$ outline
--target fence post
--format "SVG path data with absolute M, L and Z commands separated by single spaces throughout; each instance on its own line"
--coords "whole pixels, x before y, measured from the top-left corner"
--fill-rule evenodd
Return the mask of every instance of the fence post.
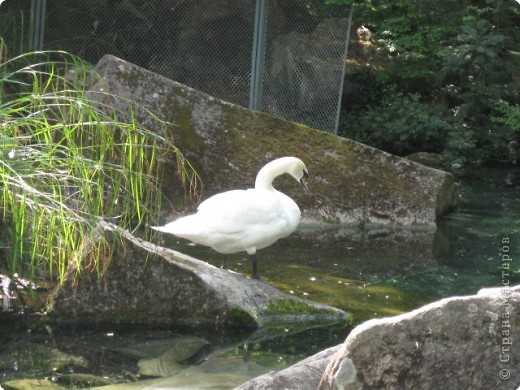
M 29 39 L 29 51 L 43 51 L 43 46 L 45 23 L 46 4 L 46 0 L 31 0 L 30 26 Z
M 265 48 L 267 4 L 267 0 L 256 0 L 255 20 L 252 56 L 250 90 L 249 105 L 249 109 L 254 110 L 259 110 L 261 106 L 262 96 L 263 73 L 265 56 Z
M 348 20 L 347 32 L 346 33 L 344 54 L 342 64 L 342 69 L 340 82 L 337 110 L 334 130 L 334 134 L 338 134 L 339 123 L 341 112 L 341 106 L 344 83 L 348 53 L 351 30 L 354 6 L 352 3 L 351 7 Z

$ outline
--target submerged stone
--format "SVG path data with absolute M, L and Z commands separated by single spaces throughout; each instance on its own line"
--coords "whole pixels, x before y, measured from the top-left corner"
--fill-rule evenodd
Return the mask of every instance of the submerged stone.
M 51 295 L 48 309 L 50 317 L 58 321 L 93 322 L 165 323 L 172 325 L 222 325 L 231 327 L 250 328 L 279 323 L 304 323 L 311 322 L 322 323 L 347 320 L 348 314 L 338 309 L 287 295 L 265 282 L 251 279 L 230 271 L 217 268 L 209 264 L 178 252 L 161 247 L 135 237 L 125 230 L 104 222 L 100 222 L 105 230 L 104 237 L 111 244 L 114 255 L 103 275 L 85 272 L 76 277 L 72 266 L 66 279 Z
M 160 123 L 156 117 L 172 123 L 171 129 L 176 145 L 198 171 L 204 184 L 205 198 L 222 191 L 253 186 L 256 173 L 267 162 L 277 157 L 293 155 L 302 159 L 308 166 L 310 175 L 309 182 L 311 194 L 305 194 L 286 178 L 277 179 L 278 185 L 299 204 L 303 211 L 302 220 L 309 222 L 330 222 L 370 224 L 434 225 L 437 218 L 451 211 L 457 204 L 454 178 L 451 174 L 424 166 L 341 137 L 228 103 L 151 72 L 108 54 L 99 61 L 96 69 L 102 77 L 93 88 L 91 97 L 115 109 L 121 117 L 133 115 L 146 127 L 164 134 L 164 123 Z M 169 194 L 177 212 L 184 212 L 183 196 L 177 196 L 179 184 L 174 180 L 178 168 L 171 162 L 171 168 L 165 176 L 165 192 Z
M 88 374 L 76 373 L 69 373 L 65 374 L 61 374 L 58 378 L 58 383 L 67 386 L 67 388 L 91 388 L 95 386 L 105 386 L 113 384 L 111 380 L 100 376 Z
M 186 366 L 180 371 L 168 377 L 143 380 L 137 382 L 131 383 L 118 384 L 97 388 L 97 390 L 116 390 L 139 389 L 167 389 L 200 390 L 232 389 L 251 378 L 264 374 L 268 369 L 255 363 L 232 357 L 213 358 L 198 365 L 194 366 Z
M 315 390 L 319 384 L 321 376 L 330 360 L 340 346 L 336 346 L 327 349 L 305 359 L 285 369 L 278 372 L 270 372 L 257 377 L 238 386 L 235 390 L 255 390 L 284 389 Z
M 166 350 L 162 353 L 158 353 L 158 347 L 153 357 L 143 358 L 138 361 L 139 375 L 159 377 L 164 377 L 171 376 L 181 371 L 187 367 L 181 363 L 194 355 L 203 347 L 209 344 L 206 340 L 192 336 L 178 337 L 172 340 L 157 340 L 155 344 L 159 344 L 160 347 L 165 346 Z M 147 347 L 150 344 L 146 343 Z
M 191 357 L 203 347 L 209 344 L 209 342 L 201 337 L 187 335 L 185 336 L 180 336 L 169 339 L 162 339 L 146 340 L 141 342 L 130 344 L 113 349 L 116 351 L 141 360 L 152 359 L 165 355 L 169 355 L 175 362 L 180 363 Z
M 0 349 L 0 372 L 5 375 L 4 379 L 12 372 L 50 372 L 64 370 L 85 370 L 89 364 L 88 360 L 79 355 L 65 352 L 53 347 L 51 344 L 44 344 L 33 341 L 28 342 L 21 342 L 2 345 L 2 349 Z
M 66 387 L 59 385 L 55 383 L 50 380 L 44 379 L 22 379 L 20 380 L 15 380 L 2 383 L 1 388 L 5 390 L 65 390 Z

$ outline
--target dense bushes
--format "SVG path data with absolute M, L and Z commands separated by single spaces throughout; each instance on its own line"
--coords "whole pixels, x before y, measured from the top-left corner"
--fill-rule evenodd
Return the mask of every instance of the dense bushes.
M 365 143 L 399 154 L 408 154 L 418 150 L 433 152 L 438 152 L 443 149 L 446 137 L 449 132 L 449 124 L 445 121 L 443 116 L 445 112 L 444 107 L 422 103 L 418 94 L 408 94 L 396 93 L 384 97 L 380 104 L 368 107 L 364 110 L 351 111 L 345 114 L 345 126 L 352 129 L 348 132 L 349 136 Z
M 515 163 L 518 155 L 519 129 L 519 81 L 513 76 L 520 71 L 520 57 L 511 51 L 520 45 L 520 34 L 517 27 L 520 20 L 520 6 L 494 1 L 486 1 L 487 7 L 471 6 L 447 8 L 453 2 L 446 0 L 426 5 L 407 0 L 402 0 L 389 5 L 385 1 L 377 13 L 358 8 L 357 18 L 363 20 L 377 35 L 380 54 L 385 53 L 385 65 L 361 69 L 350 75 L 352 81 L 364 87 L 363 98 L 355 100 L 355 104 L 345 107 L 342 119 L 341 134 L 400 155 L 421 151 L 443 153 L 453 168 L 470 164 Z

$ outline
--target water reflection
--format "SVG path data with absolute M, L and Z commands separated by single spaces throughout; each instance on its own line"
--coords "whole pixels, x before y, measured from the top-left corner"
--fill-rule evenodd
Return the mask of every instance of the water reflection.
M 332 276 L 347 279 L 357 279 L 372 283 L 405 275 L 411 275 L 429 270 L 437 269 L 438 265 L 435 256 L 436 229 L 417 228 L 405 229 L 397 227 L 381 227 L 364 228 L 353 226 L 328 226 L 324 227 L 316 226 L 302 226 L 297 233 L 287 239 L 286 243 L 275 249 L 275 253 L 269 253 L 269 257 L 277 257 L 290 263 L 304 263 Z
M 399 314 L 437 299 L 453 295 L 475 294 L 481 288 L 499 285 L 501 274 L 499 253 L 501 240 L 505 237 L 516 243 L 520 240 L 520 196 L 519 171 L 478 170 L 476 179 L 469 178 L 460 185 L 461 207 L 459 211 L 438 221 L 437 229 L 419 228 L 402 229 L 388 226 L 359 227 L 355 226 L 300 226 L 294 234 L 259 252 L 259 271 L 267 281 L 286 292 L 340 308 L 352 314 L 356 323 L 369 318 Z M 205 248 L 193 246 L 173 238 L 168 245 L 217 265 L 221 264 L 223 256 Z M 243 254 L 228 256 L 227 266 L 236 271 L 248 275 L 251 267 Z M 520 262 L 511 273 L 511 283 L 520 283 Z M 520 256 L 520 245 L 511 245 L 512 256 Z
M 16 379 L 36 378 L 67 386 L 88 387 L 119 383 L 123 384 L 121 388 L 141 388 L 152 385 L 174 388 L 197 388 L 228 389 L 269 371 L 282 369 L 326 347 L 340 343 L 347 333 L 346 324 L 336 324 L 328 327 L 301 329 L 296 328 L 264 329 L 248 334 L 235 330 L 212 329 L 162 328 L 149 329 L 137 326 L 93 326 L 73 329 L 69 327 L 55 326 L 49 332 L 24 332 L 4 344 L 0 352 L 0 383 Z
M 54 329 L 52 333 L 35 329 L 30 333 L 18 330 L 0 318 L 0 373 L 0 383 L 10 378 L 59 378 L 72 372 L 95 374 L 115 382 L 140 380 L 142 388 L 148 381 L 141 381 L 148 376 L 181 368 L 189 384 L 203 388 L 194 378 L 201 378 L 216 388 L 231 388 L 231 384 L 264 371 L 280 369 L 316 352 L 343 341 L 352 326 L 369 318 L 399 314 L 440 298 L 454 295 L 473 294 L 483 287 L 501 285 L 500 243 L 507 236 L 511 243 L 511 256 L 517 259 L 520 254 L 520 187 L 517 174 L 480 171 L 478 180 L 468 180 L 461 185 L 462 202 L 460 211 L 439 221 L 437 229 L 339 226 L 301 226 L 295 234 L 258 253 L 260 273 L 266 281 L 288 293 L 340 308 L 352 314 L 354 324 L 337 324 L 326 327 L 303 329 L 282 326 L 278 329 L 262 329 L 252 334 L 228 333 L 213 329 L 159 329 L 113 328 L 106 330 L 85 330 L 70 331 Z M 218 266 L 222 263 L 223 256 L 209 249 L 170 237 L 166 245 Z M 228 268 L 249 275 L 251 269 L 246 254 L 227 255 Z M 179 358 L 176 351 L 170 350 L 180 337 L 197 338 L 195 351 Z M 520 262 L 514 262 L 509 280 L 511 284 L 520 284 Z M 140 373 L 139 363 L 148 370 Z M 164 382 L 161 386 L 174 385 Z
M 258 252 L 260 272 L 266 282 L 270 283 L 290 294 L 340 308 L 352 314 L 356 323 L 372 317 L 394 315 L 414 308 L 421 304 L 433 300 L 429 294 L 417 294 L 413 291 L 404 291 L 394 286 L 385 284 L 386 281 L 436 270 L 439 266 L 436 256 L 447 250 L 446 239 L 434 228 L 405 228 L 393 226 L 363 227 L 348 225 L 301 225 L 294 234 Z M 219 266 L 225 257 L 228 268 L 248 276 L 250 272 L 250 264 L 245 254 L 221 255 L 210 249 L 194 245 L 184 240 L 170 238 L 166 245 L 180 251 Z
M 435 256 L 447 250 L 445 246 L 446 239 L 434 228 L 419 227 L 415 228 L 389 227 L 381 226 L 368 228 L 348 225 L 301 225 L 294 234 L 281 240 L 258 253 L 260 265 L 270 278 L 289 280 L 294 277 L 294 268 L 315 268 L 317 275 L 322 274 L 348 279 L 359 279 L 368 282 L 374 282 L 435 269 L 439 266 Z M 221 264 L 222 259 L 226 258 L 226 264 L 234 270 L 247 274 L 249 266 L 245 254 L 221 255 L 207 248 L 197 246 L 186 241 L 169 238 L 165 245 L 217 265 Z

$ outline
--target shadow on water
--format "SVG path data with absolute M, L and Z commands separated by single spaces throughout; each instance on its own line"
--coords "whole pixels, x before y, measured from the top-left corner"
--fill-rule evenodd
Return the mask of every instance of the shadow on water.
M 51 332 L 31 331 L 31 333 L 2 330 L 0 360 L 1 382 L 14 377 L 61 377 L 69 371 L 94 374 L 116 383 L 157 376 L 167 377 L 179 372 L 187 373 L 212 383 L 219 382 L 222 388 L 228 388 L 264 372 L 283 368 L 305 357 L 343 341 L 353 325 L 371 318 L 400 314 L 441 298 L 456 295 L 474 294 L 483 287 L 498 286 L 506 281 L 512 285 L 520 283 L 519 241 L 520 237 L 520 197 L 519 172 L 489 170 L 464 180 L 460 186 L 461 206 L 459 211 L 440 220 L 436 228 L 411 228 L 407 229 L 379 226 L 361 228 L 353 226 L 301 226 L 295 234 L 259 252 L 259 268 L 263 279 L 290 294 L 340 308 L 352 314 L 354 324 L 337 324 L 326 327 L 302 329 L 283 327 L 272 332 L 251 334 L 202 329 L 150 329 L 122 328 L 78 330 L 55 329 Z M 219 266 L 225 256 L 171 237 L 166 245 Z M 234 271 L 249 275 L 251 267 L 245 253 L 226 256 L 227 266 Z M 512 260 L 507 276 L 503 275 L 502 242 L 509 241 L 508 252 Z M 179 356 L 180 344 L 189 349 Z M 202 388 L 203 383 L 189 382 Z

